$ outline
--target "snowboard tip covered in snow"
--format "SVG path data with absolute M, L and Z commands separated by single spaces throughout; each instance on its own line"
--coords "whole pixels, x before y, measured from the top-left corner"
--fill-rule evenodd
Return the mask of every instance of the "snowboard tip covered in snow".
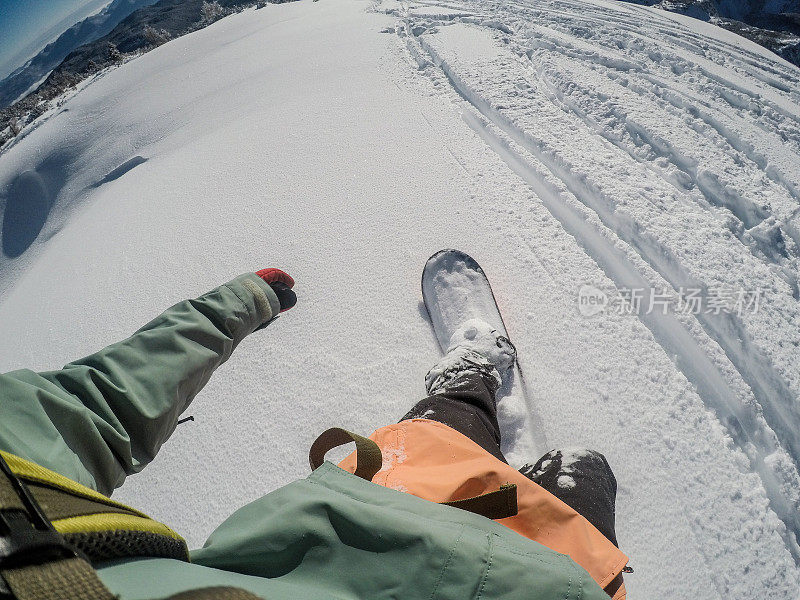
M 431 256 L 426 263 L 422 276 L 422 293 L 424 302 L 439 343 L 443 351 L 446 351 L 453 333 L 461 323 L 471 319 L 479 319 L 487 322 L 507 337 L 506 330 L 488 279 L 477 261 L 463 251 L 452 249 L 444 249 Z

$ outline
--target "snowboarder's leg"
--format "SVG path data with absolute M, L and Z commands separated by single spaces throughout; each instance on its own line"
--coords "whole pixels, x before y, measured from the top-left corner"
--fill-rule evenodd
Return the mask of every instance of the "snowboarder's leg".
M 515 359 L 515 349 L 506 338 L 485 322 L 474 319 L 466 322 L 453 334 L 448 352 L 426 375 L 426 387 L 430 396 L 419 402 L 402 420 L 422 417 L 446 424 L 469 438 L 503 462 L 507 462 L 500 449 L 500 432 L 497 418 L 496 393 Z
M 521 468 L 520 472 L 573 508 L 583 516 L 613 543 L 617 545 L 615 530 L 615 501 L 617 486 L 615 477 L 604 455 L 592 450 L 552 450 L 545 455 L 534 465 L 528 464 Z
M 418 418 L 428 419 L 440 422 L 462 433 L 498 459 L 507 462 L 500 449 L 500 433 L 497 417 L 495 398 L 496 384 L 492 378 L 478 373 L 465 371 L 449 381 L 446 388 L 441 388 L 430 396 L 417 403 L 400 421 Z

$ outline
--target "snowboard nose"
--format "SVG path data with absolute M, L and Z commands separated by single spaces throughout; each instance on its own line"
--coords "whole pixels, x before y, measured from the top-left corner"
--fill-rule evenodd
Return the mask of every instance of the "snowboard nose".
M 422 274 L 422 293 L 424 302 L 442 351 L 446 351 L 452 336 L 462 323 L 472 319 L 477 319 L 487 322 L 503 336 L 508 337 L 489 282 L 482 268 L 471 256 L 459 250 L 447 249 L 436 253 L 428 259 Z

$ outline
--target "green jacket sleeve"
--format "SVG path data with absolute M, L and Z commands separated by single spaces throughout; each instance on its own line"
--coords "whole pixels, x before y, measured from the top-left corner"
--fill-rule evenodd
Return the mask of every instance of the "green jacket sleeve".
M 106 494 L 122 484 L 126 476 L 139 471 L 150 462 L 174 430 L 178 417 L 207 382 L 214 370 L 226 360 L 244 337 L 263 326 L 278 314 L 280 305 L 274 291 L 255 274 L 246 274 L 195 299 L 183 301 L 173 306 L 125 340 L 65 366 L 61 370 L 38 373 L 22 370 L 0 375 L 0 448 L 51 469 Z

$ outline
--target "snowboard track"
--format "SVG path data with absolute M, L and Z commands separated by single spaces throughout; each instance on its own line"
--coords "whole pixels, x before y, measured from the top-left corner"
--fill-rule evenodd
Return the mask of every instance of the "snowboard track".
M 656 312 L 638 316 L 689 382 L 693 384 L 704 403 L 717 417 L 736 445 L 748 458 L 752 469 L 761 479 L 772 509 L 785 525 L 784 541 L 796 564 L 800 565 L 800 497 L 786 490 L 796 490 L 800 465 L 800 433 L 789 424 L 800 421 L 800 414 L 791 391 L 765 355 L 755 346 L 742 322 L 732 314 L 697 314 L 696 318 L 704 331 L 723 351 L 741 378 L 751 390 L 755 400 L 743 398 L 730 387 L 727 376 L 676 316 Z M 412 15 L 401 14 L 404 26 L 398 30 L 421 71 L 434 66 L 465 105 L 464 120 L 486 143 L 538 196 L 548 210 L 577 241 L 618 288 L 651 288 L 650 282 L 629 259 L 582 211 L 587 209 L 677 291 L 681 287 L 708 287 L 685 272 L 671 250 L 660 243 L 632 220 L 616 211 L 614 205 L 589 181 L 572 174 L 569 166 L 541 140 L 506 116 L 466 82 L 435 49 L 415 32 Z M 695 109 L 696 116 L 761 168 L 773 182 L 781 184 L 797 199 L 797 191 L 777 169 L 767 169 L 767 159 L 707 113 Z M 771 458 L 777 452 L 786 452 L 793 463 L 792 472 L 782 482 L 770 466 Z M 691 177 L 713 205 L 724 204 L 707 184 L 701 187 L 698 176 Z M 611 59 L 600 63 L 615 69 L 631 70 L 629 64 Z M 673 108 L 692 112 L 694 104 L 678 102 L 673 96 L 669 101 Z M 667 151 L 667 158 L 680 168 L 680 159 Z M 594 129 L 583 117 L 584 126 Z
M 784 188 L 796 202 L 800 202 L 800 193 L 797 182 L 792 181 L 762 152 L 724 125 L 712 114 L 722 109 L 673 86 L 659 77 L 645 71 L 642 66 L 620 56 L 607 56 L 594 49 L 588 50 L 576 46 L 568 40 L 562 39 L 566 34 L 555 36 L 552 31 L 543 27 L 536 27 L 539 37 L 526 39 L 525 43 L 528 47 L 526 53 L 531 62 L 533 51 L 538 48 L 561 54 L 568 59 L 591 63 L 606 68 L 604 75 L 644 97 L 654 100 L 659 99 L 662 108 L 672 105 L 679 117 L 687 114 L 707 125 L 726 142 L 749 159 L 772 181 Z M 738 115 L 738 121 L 742 122 L 741 113 L 751 113 L 755 110 L 769 118 L 773 122 L 788 120 L 792 122 L 793 135 L 786 134 L 785 127 L 778 128 L 783 134 L 783 142 L 800 143 L 800 118 L 775 102 L 754 93 L 712 72 L 704 66 L 680 56 L 669 54 L 668 61 L 673 72 L 684 72 L 691 71 L 705 78 L 715 91 Z M 656 64 L 662 62 L 665 57 L 663 47 L 655 57 L 652 50 L 645 52 Z M 796 242 L 800 242 L 800 232 L 785 224 L 784 229 Z M 631 36 L 640 39 L 643 45 L 649 41 L 637 31 L 627 29 Z M 756 70 L 746 69 L 747 74 L 763 82 L 765 78 Z M 791 166 L 791 173 L 800 170 L 800 163 L 795 160 Z M 784 91 L 788 89 L 785 84 L 771 86 Z M 712 197 L 717 194 L 707 186 L 703 186 Z M 786 75 L 791 82 L 797 84 L 799 79 Z M 698 52 L 698 48 L 692 45 L 691 50 Z M 743 198 L 736 201 L 751 203 Z M 735 94 L 745 95 L 746 99 L 740 98 Z M 762 219 L 769 217 L 769 213 L 764 213 Z M 728 205 L 723 201 L 718 205 Z M 676 166 L 683 167 L 676 161 Z
M 757 258 L 762 258 L 776 265 L 782 278 L 792 287 L 794 298 L 800 298 L 796 268 L 785 249 L 749 235 L 747 231 L 759 225 L 773 215 L 769 210 L 752 202 L 736 191 L 729 188 L 715 176 L 707 172 L 698 173 L 698 165 L 675 148 L 672 144 L 625 115 L 625 128 L 628 138 L 624 140 L 604 127 L 567 97 L 549 77 L 542 66 L 536 69 L 536 80 L 555 106 L 580 119 L 586 127 L 628 155 L 632 159 L 661 178 L 680 192 L 685 192 L 687 187 L 695 186 L 709 205 L 727 209 L 736 217 L 739 225 L 728 227 L 738 240 Z M 654 168 L 650 160 L 637 154 L 625 141 L 631 142 L 637 149 L 647 148 L 664 158 L 682 174 L 688 183 L 679 183 L 662 169 Z M 795 199 L 798 193 L 775 169 L 765 169 L 766 159 L 758 163 L 752 156 L 748 155 L 772 181 L 785 187 Z M 800 248 L 800 234 L 786 223 L 780 223 L 777 228 L 781 235 L 790 237 Z M 722 135 L 732 146 L 741 149 L 742 144 L 734 142 Z
M 531 48 L 543 48 L 560 53 L 569 59 L 578 59 L 616 71 L 616 75 L 605 73 L 610 77 L 619 78 L 630 75 L 654 85 L 650 88 L 633 84 L 642 95 L 659 94 L 663 89 L 683 99 L 674 104 L 676 108 L 688 111 L 697 110 L 699 117 L 726 139 L 730 145 L 748 156 L 773 180 L 786 186 L 795 199 L 800 201 L 797 184 L 788 181 L 781 171 L 769 163 L 767 157 L 753 148 L 751 144 L 726 128 L 709 113 L 699 109 L 698 104 L 713 112 L 720 109 L 675 87 L 646 71 L 641 65 L 624 57 L 603 55 L 596 48 L 584 49 L 574 44 L 586 41 L 573 33 L 535 26 L 538 37 L 529 37 L 524 42 Z M 633 47 L 630 41 L 618 41 L 615 47 L 603 47 L 607 52 L 615 54 L 620 50 L 631 50 L 647 55 L 656 65 L 667 60 L 673 73 L 691 71 L 705 80 L 730 107 L 738 111 L 764 115 L 771 122 L 788 121 L 792 131 L 787 132 L 785 127 L 778 128 L 784 136 L 782 140 L 800 144 L 800 117 L 786 108 L 775 98 L 771 99 L 747 89 L 713 72 L 698 60 L 672 54 L 662 46 L 653 49 L 651 40 L 641 34 L 641 23 L 629 23 L 627 27 L 619 15 L 614 15 L 614 27 L 625 31 L 638 42 Z M 788 85 L 764 76 L 760 70 L 764 61 L 753 55 L 745 69 L 738 64 L 742 50 L 727 46 L 720 50 L 725 53 L 728 62 L 751 77 L 779 91 L 789 92 Z M 680 35 L 684 40 L 672 38 L 677 45 L 684 45 L 693 55 L 703 57 L 708 53 L 696 44 L 686 44 L 685 39 L 699 40 L 697 36 L 685 28 L 670 28 L 671 35 Z M 800 82 L 795 68 L 779 73 L 788 82 L 797 86 Z M 555 11 L 538 7 L 536 11 L 527 10 L 530 15 Z M 608 22 L 597 20 L 598 28 L 608 27 Z M 691 89 L 703 89 L 703 84 L 694 82 Z M 647 19 L 653 19 L 652 11 L 647 11 Z M 568 16 L 563 28 L 570 28 Z M 604 40 L 592 40 L 602 47 Z M 675 98 L 666 97 L 665 101 L 674 102 Z M 708 40 L 702 40 L 701 44 L 708 44 Z M 526 9 L 517 3 L 522 12 Z M 708 59 L 703 60 L 710 64 L 714 63 Z M 581 17 L 586 21 L 592 17 Z M 564 13 L 558 13 L 563 20 Z M 757 65 L 758 69 L 748 68 Z
M 800 248 L 800 232 L 791 222 L 800 212 L 800 208 L 796 208 L 788 215 L 775 215 L 766 207 L 758 205 L 708 172 L 698 173 L 696 164 L 671 145 L 668 141 L 628 117 L 624 124 L 630 139 L 639 148 L 647 147 L 665 158 L 686 176 L 690 185 L 697 187 L 710 205 L 727 208 L 739 220 L 740 226 L 730 228 L 731 232 L 758 257 L 766 258 L 780 269 L 782 278 L 792 287 L 795 298 L 800 300 L 800 289 L 798 285 L 796 257 L 790 257 L 781 244 L 749 234 L 750 230 L 775 216 L 779 239 L 789 238 Z M 713 116 L 714 108 L 704 101 L 675 88 L 658 77 L 645 72 L 641 67 L 621 59 L 598 60 L 595 56 L 577 51 L 565 52 L 562 45 L 537 39 L 529 40 L 532 47 L 559 53 L 567 58 L 591 59 L 593 64 L 605 67 L 604 75 L 621 86 L 655 103 L 663 110 L 680 119 L 688 116 L 696 121 L 690 126 L 706 138 L 711 132 L 742 155 L 769 180 L 785 191 L 795 204 L 800 203 L 800 192 L 796 183 L 790 180 L 779 167 L 769 161 L 768 157 Z M 544 67 L 535 68 L 537 81 L 552 95 L 551 100 L 566 111 L 571 111 L 596 133 L 663 178 L 672 185 L 676 185 L 660 171 L 655 169 L 618 139 L 567 98 L 554 82 L 550 81 Z M 744 123 L 744 119 L 738 114 L 749 108 L 748 102 L 732 102 L 733 92 L 718 85 L 717 92 L 737 112 L 737 122 Z M 684 60 L 673 56 L 673 70 Z M 529 61 L 534 62 L 534 50 L 526 50 Z M 642 82 L 633 81 L 637 76 Z M 711 130 L 703 130 L 703 124 Z M 690 67 L 681 67 L 682 72 Z

